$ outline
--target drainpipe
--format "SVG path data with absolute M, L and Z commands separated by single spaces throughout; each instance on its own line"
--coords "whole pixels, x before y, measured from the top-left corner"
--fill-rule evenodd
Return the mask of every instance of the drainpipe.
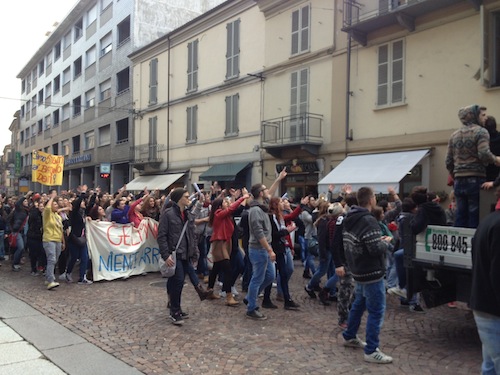
M 346 110 L 345 125 L 345 152 L 347 157 L 347 149 L 348 141 L 352 141 L 354 139 L 350 133 L 349 120 L 350 122 L 350 98 L 352 94 L 350 88 L 351 61 L 352 47 L 352 41 L 351 32 L 348 33 L 347 54 L 347 61 L 346 84 L 346 105 L 345 112 Z
M 167 170 L 169 169 L 169 165 L 170 143 L 170 81 L 171 59 L 171 43 L 170 38 L 171 37 L 167 36 L 168 46 L 168 63 L 167 74 L 168 72 L 167 79 L 167 158 L 166 162 L 167 166 Z

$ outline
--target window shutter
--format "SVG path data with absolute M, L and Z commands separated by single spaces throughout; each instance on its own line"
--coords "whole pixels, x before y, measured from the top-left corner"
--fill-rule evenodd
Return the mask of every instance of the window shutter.
M 154 59 L 150 61 L 150 91 L 149 104 L 153 104 L 157 103 L 157 77 L 158 59 Z
M 231 58 L 233 54 L 232 48 L 233 44 L 232 40 L 233 36 L 233 23 L 229 23 L 226 25 L 227 31 L 227 41 L 226 62 L 226 79 L 227 79 L 232 76 L 232 58 Z
M 297 10 L 292 13 L 292 23 L 291 44 L 292 42 L 291 49 L 291 54 L 293 55 L 298 53 L 299 45 L 299 11 Z
M 299 113 L 302 114 L 307 112 L 308 100 L 308 79 L 309 71 L 308 69 L 304 69 L 300 71 L 300 81 L 299 102 Z
M 240 21 L 239 19 L 235 21 L 234 20 L 233 39 L 234 37 L 233 44 L 233 71 L 232 69 L 233 76 L 238 76 L 240 72 L 239 69 L 239 65 L 240 43 Z
M 232 110 L 232 133 L 237 134 L 239 131 L 238 123 L 239 105 L 239 94 L 235 94 L 237 95 L 233 95 Z
M 403 101 L 403 41 L 398 41 L 392 44 L 392 94 L 391 103 L 398 103 Z
M 306 6 L 302 8 L 301 21 L 302 26 L 301 31 L 301 45 L 300 52 L 308 51 L 309 49 L 309 22 L 310 18 L 309 13 L 309 6 Z
M 196 104 L 193 108 L 192 117 L 191 122 L 192 120 L 192 140 L 195 141 L 197 140 L 197 113 L 198 107 Z
M 228 136 L 226 135 L 230 134 L 231 126 L 230 122 L 231 120 L 231 98 L 232 97 L 228 96 L 225 98 L 226 112 L 226 118 L 225 135 Z
M 378 54 L 379 52 L 378 65 L 378 76 L 377 99 L 377 104 L 379 106 L 388 104 L 388 80 L 389 76 L 388 65 L 388 44 L 383 46 L 379 47 Z
M 291 75 L 291 89 L 290 96 L 291 100 L 290 115 L 293 117 L 297 115 L 298 111 L 298 72 L 293 72 Z
M 186 142 L 190 141 L 192 138 L 191 128 L 192 120 L 191 111 L 192 107 L 187 107 L 186 111 L 187 117 L 186 136 Z
M 193 69 L 192 88 L 197 90 L 198 86 L 198 78 L 197 80 L 198 74 L 198 40 L 193 41 L 193 65 L 192 63 Z

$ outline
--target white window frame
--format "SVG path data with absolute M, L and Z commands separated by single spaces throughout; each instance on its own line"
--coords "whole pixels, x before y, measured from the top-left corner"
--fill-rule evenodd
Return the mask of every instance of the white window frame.
M 95 63 L 96 63 L 97 57 L 97 53 L 96 46 L 94 45 L 86 51 L 85 56 L 86 57 L 85 60 L 86 65 L 84 66 L 87 68 Z
M 84 150 L 90 150 L 95 148 L 95 131 L 93 130 L 90 131 L 85 133 L 84 136 Z
M 113 50 L 113 46 L 112 44 L 113 38 L 112 32 L 110 32 L 104 36 L 100 41 L 100 57 L 102 57 Z
M 149 67 L 150 65 L 149 84 L 149 105 L 153 105 L 157 103 L 158 101 L 157 93 L 158 89 L 158 58 L 155 58 L 150 61 Z
M 378 68 L 377 89 L 377 94 L 376 107 L 384 107 L 396 105 L 400 105 L 405 103 L 405 46 L 404 39 L 400 39 L 378 46 L 377 63 Z
M 305 137 L 307 130 L 307 113 L 309 109 L 310 74 L 309 68 L 305 68 L 291 73 L 290 94 L 290 132 L 289 136 L 290 140 L 299 140 Z
M 95 4 L 87 11 L 86 16 L 86 27 L 88 27 L 94 22 L 97 20 L 97 4 Z
M 92 88 L 85 93 L 85 107 L 86 109 L 91 108 L 95 106 L 95 88 Z
M 311 9 L 310 5 L 307 5 L 293 12 L 292 11 L 291 26 L 291 54 L 292 56 L 304 53 L 310 51 L 310 35 L 311 13 Z
M 99 97 L 99 101 L 101 102 L 111 97 L 111 79 L 108 79 L 100 84 L 99 87 L 99 93 L 100 93 Z
M 110 145 L 111 143 L 111 128 L 110 124 L 108 124 L 103 126 L 98 129 L 99 133 L 98 134 L 99 138 L 99 142 L 98 147 L 103 146 Z

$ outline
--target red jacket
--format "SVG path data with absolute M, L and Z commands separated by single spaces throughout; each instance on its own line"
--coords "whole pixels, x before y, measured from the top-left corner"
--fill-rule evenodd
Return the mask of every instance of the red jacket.
M 284 215 L 284 219 L 285 223 L 288 226 L 295 219 L 299 216 L 302 211 L 301 207 L 299 204 L 290 214 Z M 292 250 L 294 250 L 294 245 L 290 235 L 289 233 L 285 238 L 286 244 L 286 246 L 290 248 Z
M 211 242 L 218 240 L 230 241 L 232 237 L 234 230 L 234 222 L 232 218 L 232 214 L 236 211 L 239 206 L 244 200 L 244 198 L 240 198 L 229 206 L 227 209 L 219 209 L 215 212 L 212 226 L 213 232 L 211 238 Z

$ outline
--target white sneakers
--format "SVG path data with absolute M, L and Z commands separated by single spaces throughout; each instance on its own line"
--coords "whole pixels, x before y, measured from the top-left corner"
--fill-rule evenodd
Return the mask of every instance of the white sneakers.
M 407 291 L 408 290 L 399 288 L 399 286 L 395 286 L 397 287 L 389 288 L 387 291 L 388 294 L 395 295 L 399 296 L 406 299 L 407 297 Z
M 364 354 L 364 360 L 367 362 L 381 364 L 385 364 L 392 363 L 393 359 L 393 358 L 387 355 L 382 352 L 377 348 L 378 349 L 374 352 L 370 354 Z
M 52 281 L 54 282 L 49 282 L 47 285 L 47 289 L 50 290 L 51 290 L 59 286 L 60 284 L 58 282 Z
M 344 339 L 344 345 L 345 347 L 360 348 L 364 349 L 366 345 L 366 342 L 362 341 L 359 337 L 360 336 L 356 336 L 355 338 L 347 340 Z

